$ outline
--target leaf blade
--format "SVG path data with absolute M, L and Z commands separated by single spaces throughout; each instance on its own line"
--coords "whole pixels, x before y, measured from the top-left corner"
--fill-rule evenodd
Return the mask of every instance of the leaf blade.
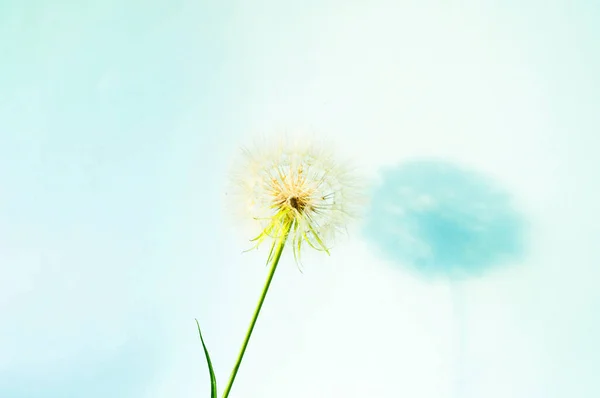
M 197 319 L 195 319 L 197 326 L 198 331 L 201 341 L 207 362 L 210 376 L 211 384 L 211 398 L 217 398 L 217 390 L 216 379 L 213 368 L 207 348 L 202 335 L 199 323 Z

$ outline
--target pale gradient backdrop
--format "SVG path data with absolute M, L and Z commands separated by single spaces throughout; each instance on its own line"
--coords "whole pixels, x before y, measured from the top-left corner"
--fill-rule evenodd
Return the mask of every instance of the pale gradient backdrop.
M 423 157 L 459 166 L 500 185 L 521 215 L 527 231 L 521 254 L 476 276 L 455 280 L 428 278 L 384 254 L 358 223 L 328 256 L 308 253 L 302 275 L 289 255 L 283 257 L 231 395 L 246 398 L 355 397 L 492 398 L 584 398 L 600 396 L 600 293 L 599 289 L 600 143 L 600 4 L 594 1 L 302 1 L 61 1 L 55 2 L 4 0 L 0 4 L 0 398 L 126 398 L 209 397 L 209 380 L 193 318 L 201 320 L 221 389 L 226 381 L 266 275 L 267 249 L 241 254 L 250 245 L 224 202 L 229 165 L 241 146 L 257 134 L 299 131 L 323 137 L 343 156 L 354 160 L 374 186 L 382 182 L 379 172 Z

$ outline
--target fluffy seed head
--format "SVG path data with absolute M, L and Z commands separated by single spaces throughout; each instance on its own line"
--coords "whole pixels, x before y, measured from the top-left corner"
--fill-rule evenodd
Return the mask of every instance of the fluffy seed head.
M 354 215 L 360 196 L 359 186 L 349 170 L 335 162 L 331 154 L 316 146 L 302 141 L 295 142 L 283 141 L 272 147 L 258 146 L 251 150 L 246 149 L 235 180 L 237 186 L 241 188 L 247 214 L 259 224 L 261 232 L 254 240 L 257 246 L 266 239 L 271 238 L 274 246 L 278 239 L 286 239 L 291 242 L 297 262 L 304 242 L 315 249 L 329 253 L 329 249 L 337 232 L 345 229 L 346 224 Z

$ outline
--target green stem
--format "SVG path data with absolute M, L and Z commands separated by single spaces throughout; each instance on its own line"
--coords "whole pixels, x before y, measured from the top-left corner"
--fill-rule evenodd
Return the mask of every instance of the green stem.
M 257 305 L 238 356 L 236 362 L 224 391 L 222 398 L 227 398 L 234 382 L 236 376 L 245 352 L 258 317 L 279 261 L 290 230 L 292 226 L 292 222 L 288 222 L 284 228 L 283 234 L 279 239 L 271 264 L 270 270 L 261 295 Z

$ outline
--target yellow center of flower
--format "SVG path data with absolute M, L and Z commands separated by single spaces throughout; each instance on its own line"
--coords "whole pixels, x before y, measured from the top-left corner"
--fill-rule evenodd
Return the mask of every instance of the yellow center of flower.
M 313 197 L 315 189 L 308 186 L 306 179 L 303 175 L 301 167 L 294 169 L 290 167 L 289 172 L 285 173 L 279 170 L 277 178 L 272 178 L 269 188 L 273 199 L 272 206 L 277 212 L 282 211 L 288 214 L 293 218 L 301 216 L 312 209 Z

